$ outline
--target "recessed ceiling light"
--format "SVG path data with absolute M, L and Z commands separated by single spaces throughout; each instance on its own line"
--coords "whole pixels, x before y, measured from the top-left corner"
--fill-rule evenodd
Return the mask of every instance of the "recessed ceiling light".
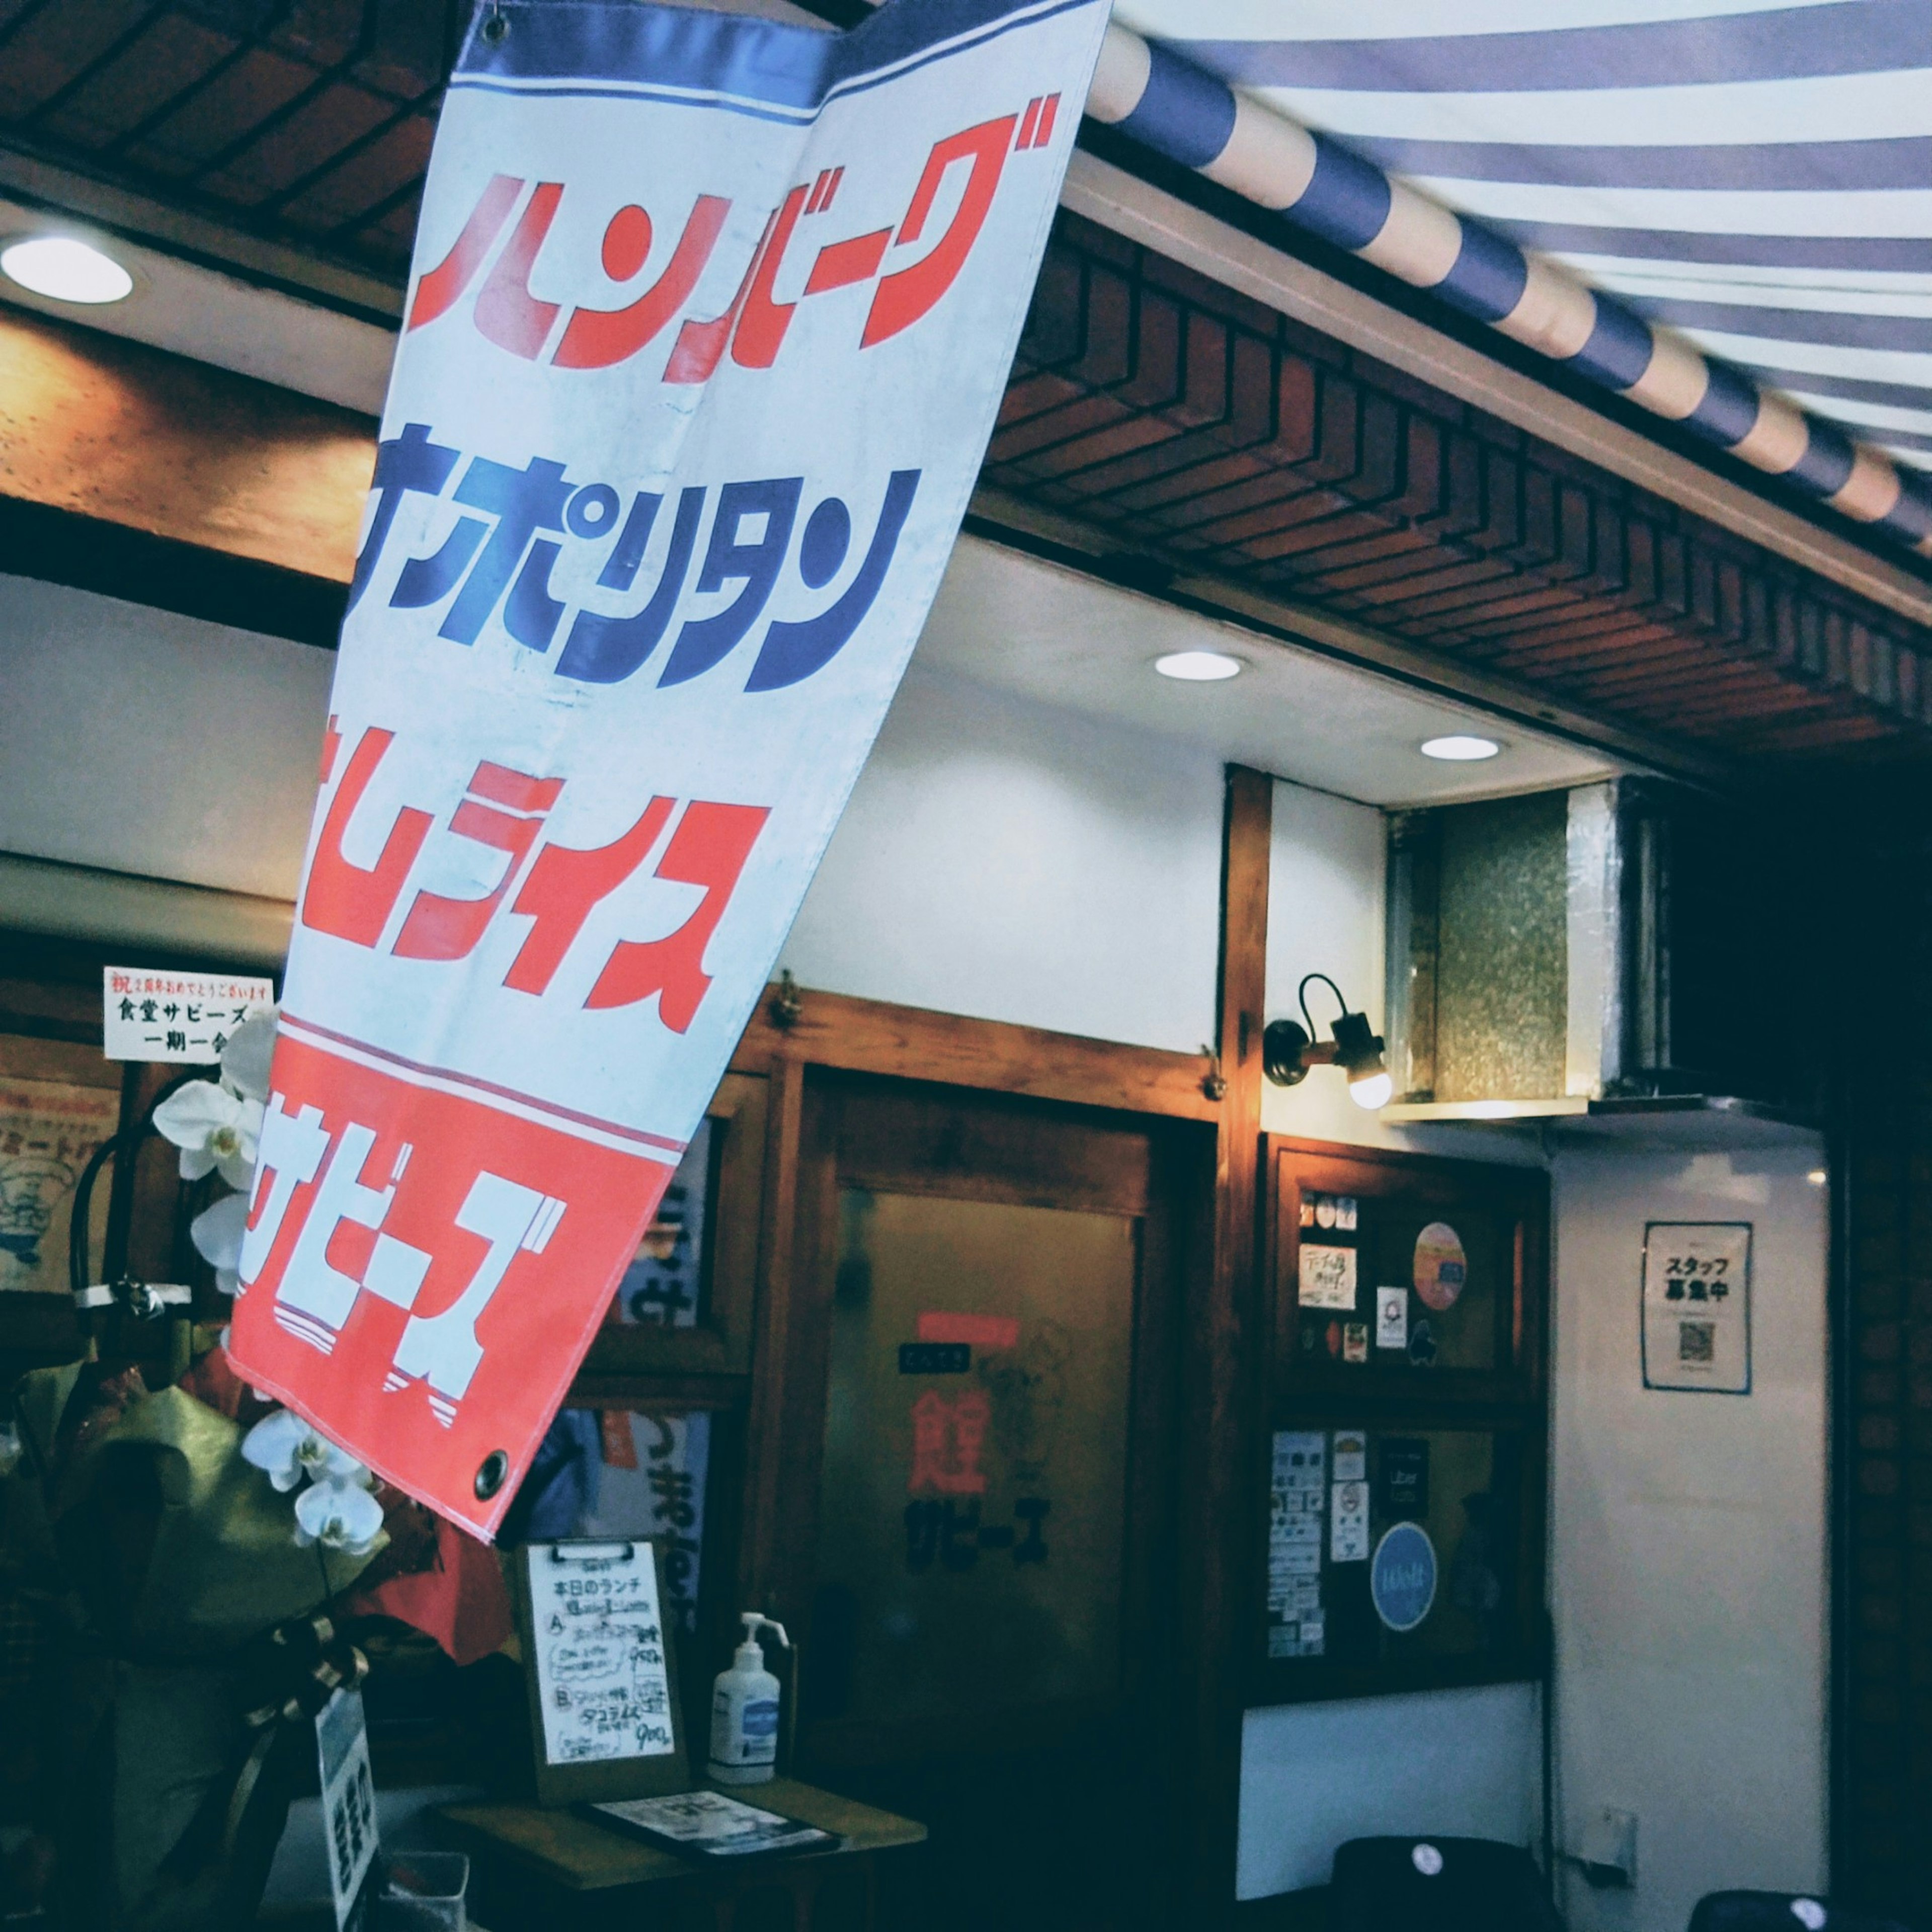
M 1224 652 L 1203 649 L 1192 649 L 1165 655 L 1155 660 L 1154 667 L 1158 674 L 1169 679 L 1188 682 L 1214 682 L 1226 680 L 1238 676 L 1245 667 L 1241 659 Z
M 0 271 L 17 285 L 43 297 L 76 304 L 104 304 L 124 300 L 132 291 L 134 280 L 127 269 L 103 251 L 74 237 L 41 235 L 16 242 L 0 250 Z
M 1419 748 L 1423 755 L 1437 760 L 1455 762 L 1482 761 L 1496 756 L 1502 748 L 1497 741 L 1472 734 L 1448 734 L 1424 741 Z

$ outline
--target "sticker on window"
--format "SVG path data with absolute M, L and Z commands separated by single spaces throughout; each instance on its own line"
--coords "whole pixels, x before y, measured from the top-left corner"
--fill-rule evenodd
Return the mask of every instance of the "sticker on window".
M 1354 1309 L 1357 1290 L 1357 1254 L 1354 1248 L 1304 1243 L 1299 1250 L 1298 1297 L 1301 1306 L 1351 1311 Z
M 1439 1312 L 1450 1310 L 1462 1295 L 1467 1282 L 1467 1264 L 1465 1249 L 1456 1230 L 1448 1224 L 1438 1222 L 1426 1225 L 1417 1237 L 1413 1266 L 1414 1286 L 1419 1298 L 1430 1308 Z

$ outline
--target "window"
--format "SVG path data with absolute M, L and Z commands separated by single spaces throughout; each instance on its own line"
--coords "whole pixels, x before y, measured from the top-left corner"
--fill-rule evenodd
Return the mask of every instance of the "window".
M 1540 1171 L 1337 1148 L 1274 1138 L 1267 1144 L 1273 1357 L 1269 1387 L 1265 1573 L 1252 1655 L 1258 1696 L 1270 1701 L 1523 1678 L 1540 1669 L 1543 1593 L 1544 1322 L 1546 1296 L 1547 1181 Z

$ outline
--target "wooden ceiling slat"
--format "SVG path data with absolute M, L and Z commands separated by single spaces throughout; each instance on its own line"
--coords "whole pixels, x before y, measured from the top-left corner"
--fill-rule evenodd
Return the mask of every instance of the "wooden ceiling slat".
M 1667 654 L 1686 653 L 1702 663 L 1709 658 L 1708 647 L 1654 626 L 1633 633 L 1539 646 L 1535 650 L 1465 653 L 1468 659 L 1501 672 L 1531 676 L 1576 674 L 1599 664 L 1655 662 Z
M 1252 372 L 1262 366 L 1260 338 L 1210 330 L 1198 339 L 1242 345 L 1215 361 L 1212 378 L 1302 400 L 1292 449 L 1214 447 L 1241 407 L 1238 394 L 1205 434 L 1160 436 L 1101 466 L 1033 486 L 1104 526 L 1198 567 L 1356 614 L 1417 644 L 1584 698 L 1592 707 L 1724 744 L 1758 733 L 1763 718 L 1854 713 L 1875 734 L 1922 730 L 1932 700 L 1916 648 L 1889 616 L 1793 574 L 1787 566 L 1568 458 L 1545 450 L 1328 343 L 1316 351 L 1283 326 L 1267 348 L 1268 380 Z M 1054 246 L 1077 254 L 1087 231 L 1070 218 Z M 1133 278 L 1114 236 L 1108 241 L 1108 272 Z M 988 476 L 1006 488 L 1012 466 L 995 464 Z M 1170 278 L 1165 295 L 1191 299 Z

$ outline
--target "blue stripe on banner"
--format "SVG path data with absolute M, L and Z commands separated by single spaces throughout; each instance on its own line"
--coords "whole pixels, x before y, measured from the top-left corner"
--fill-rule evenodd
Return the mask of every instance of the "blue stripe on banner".
M 1753 357 L 1748 364 L 1758 380 L 1766 386 L 1788 390 L 1802 390 L 1821 396 L 1920 410 L 1932 410 L 1932 382 L 1916 385 L 1795 370 Z
M 1449 178 L 1604 188 L 1718 191 L 1922 189 L 1932 182 L 1932 137 L 1903 137 L 1834 141 L 1636 146 L 1542 144 L 1351 136 L 1355 149 L 1392 173 Z
M 1687 428 L 1728 448 L 1742 441 L 1756 424 L 1761 401 L 1756 388 L 1742 374 L 1724 363 L 1708 359 L 1708 383 L 1699 405 L 1686 421 Z
M 515 4 L 499 9 L 506 30 L 494 44 L 482 31 L 494 10 L 482 4 L 456 69 L 456 76 L 502 81 L 602 79 L 713 92 L 805 110 L 817 106 L 828 83 L 836 34 L 758 19 L 672 8 L 644 7 L 604 0 L 549 0 L 549 4 Z
M 1528 263 L 1522 252 L 1512 244 L 1472 221 L 1462 220 L 1462 244 L 1448 274 L 1432 291 L 1450 305 L 1475 318 L 1492 323 L 1510 314 L 1520 300 L 1527 281 Z
M 633 0 L 504 0 L 496 6 L 479 6 L 456 69 L 457 82 L 599 81 L 658 93 L 677 88 L 808 114 L 832 93 L 888 68 L 900 68 L 950 50 L 950 43 L 984 38 L 1086 3 L 1082 0 L 892 0 L 848 32 L 836 32 L 765 19 L 667 6 L 640 6 Z M 509 29 L 493 44 L 480 31 L 493 12 L 500 13 Z
M 1784 474 L 1786 479 L 1822 499 L 1834 496 L 1850 476 L 1856 456 L 1851 441 L 1836 428 L 1810 417 L 1806 448 L 1796 464 Z
M 1596 321 L 1583 346 L 1566 361 L 1568 367 L 1614 389 L 1626 389 L 1638 380 L 1649 364 L 1655 345 L 1649 326 L 1630 310 L 1600 292 L 1595 296 Z
M 1174 40 L 1174 50 L 1240 86 L 1426 92 L 1483 92 L 1676 86 L 1915 69 L 1925 65 L 1932 34 L 1932 0 L 1839 0 L 1832 4 L 1688 20 L 1526 32 L 1352 40 Z
M 1158 42 L 1149 42 L 1150 70 L 1145 89 L 1132 112 L 1119 125 L 1122 131 L 1172 160 L 1193 169 L 1204 166 L 1222 152 L 1233 131 L 1237 105 L 1232 92 L 1219 79 L 1174 56 Z
M 1540 222 L 1491 217 L 1486 224 L 1526 248 L 1553 254 L 1602 254 L 1632 260 L 1658 260 L 1749 266 L 1932 273 L 1932 238 L 1827 237 L 1726 234 Z
M 667 105 L 687 106 L 797 127 L 811 122 L 817 110 L 773 105 L 738 98 L 721 98 L 680 88 L 660 88 L 608 82 L 503 82 L 457 75 L 448 83 L 449 89 L 501 94 L 527 100 L 534 96 L 545 99 L 618 99 L 660 102 Z
M 1630 295 L 1619 298 L 1647 316 L 1678 328 L 1706 329 L 1766 339 L 1865 350 L 1925 352 L 1932 344 L 1932 320 L 1924 316 L 1877 315 L 1826 310 L 1789 309 L 1758 304 L 1699 301 Z
M 1391 202 L 1390 184 L 1381 171 L 1318 132 L 1312 136 L 1317 159 L 1310 182 L 1300 200 L 1282 212 L 1290 220 L 1348 250 L 1358 250 L 1374 239 L 1387 222 Z
M 1916 544 L 1932 536 L 1932 480 L 1916 476 L 1908 471 L 1900 470 L 1902 489 L 1899 501 L 1891 512 L 1876 526 Z

